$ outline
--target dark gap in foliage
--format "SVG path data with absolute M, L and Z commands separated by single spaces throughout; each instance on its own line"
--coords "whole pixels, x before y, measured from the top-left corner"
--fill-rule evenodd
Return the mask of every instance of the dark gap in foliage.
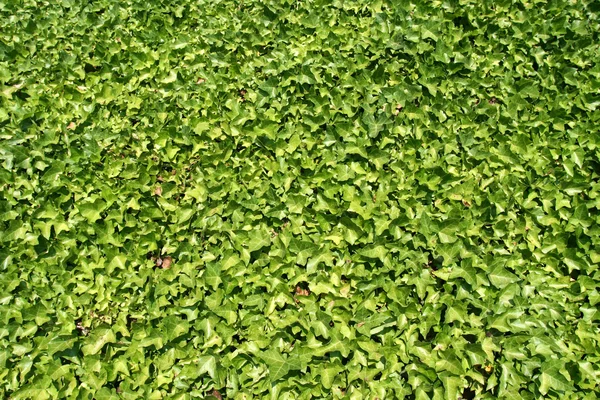
M 423 337 L 422 335 L 424 341 L 429 343 L 433 342 L 437 335 L 437 333 L 434 329 L 433 327 L 431 328 L 430 328 L 426 335 Z
M 467 306 L 467 312 L 476 316 L 481 316 L 482 310 L 471 303 L 468 303 Z
M 463 335 L 463 337 L 466 341 L 472 344 L 474 344 L 478 342 L 478 338 L 476 335 L 470 334 L 467 334 Z
M 476 392 L 469 387 L 468 387 L 464 389 L 462 393 L 461 398 L 465 400 L 471 400 L 475 399 L 476 393 Z

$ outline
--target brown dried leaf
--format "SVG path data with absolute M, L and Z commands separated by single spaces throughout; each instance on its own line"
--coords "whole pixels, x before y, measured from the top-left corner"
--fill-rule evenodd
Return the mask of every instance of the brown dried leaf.
M 168 256 L 162 259 L 162 268 L 165 269 L 170 269 L 172 262 L 173 262 L 172 257 Z
M 309 289 L 304 289 L 301 287 L 297 285 L 295 291 L 296 295 L 299 296 L 309 296 L 310 294 L 310 293 Z
M 83 326 L 82 322 L 77 322 L 76 327 L 84 336 L 87 336 L 89 333 L 89 328 L 84 326 Z

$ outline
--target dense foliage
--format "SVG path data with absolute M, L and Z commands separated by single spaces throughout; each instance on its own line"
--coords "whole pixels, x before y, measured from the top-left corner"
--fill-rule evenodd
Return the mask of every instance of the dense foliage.
M 81 399 L 293 398 L 536 399 L 596 399 L 600 377 L 600 196 L 600 3 L 578 0 L 324 1 L 8 0 L 0 6 L 0 398 L 74 398 Z

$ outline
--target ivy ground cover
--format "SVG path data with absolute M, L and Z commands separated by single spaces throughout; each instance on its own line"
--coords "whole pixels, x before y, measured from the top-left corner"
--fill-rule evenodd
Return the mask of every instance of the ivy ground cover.
M 323 1 L 8 0 L 0 2 L 0 395 L 8 399 L 298 399 L 321 398 L 378 399 L 596 399 L 600 390 L 600 245 L 599 210 L 600 4 L 592 0 Z

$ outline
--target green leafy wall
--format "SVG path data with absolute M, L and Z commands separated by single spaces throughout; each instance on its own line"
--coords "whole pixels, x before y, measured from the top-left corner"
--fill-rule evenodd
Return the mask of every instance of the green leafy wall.
M 8 0 L 0 4 L 0 398 L 163 399 L 213 398 L 490 399 L 596 399 L 600 375 L 600 246 L 599 209 L 600 5 L 594 1 L 312 1 Z

